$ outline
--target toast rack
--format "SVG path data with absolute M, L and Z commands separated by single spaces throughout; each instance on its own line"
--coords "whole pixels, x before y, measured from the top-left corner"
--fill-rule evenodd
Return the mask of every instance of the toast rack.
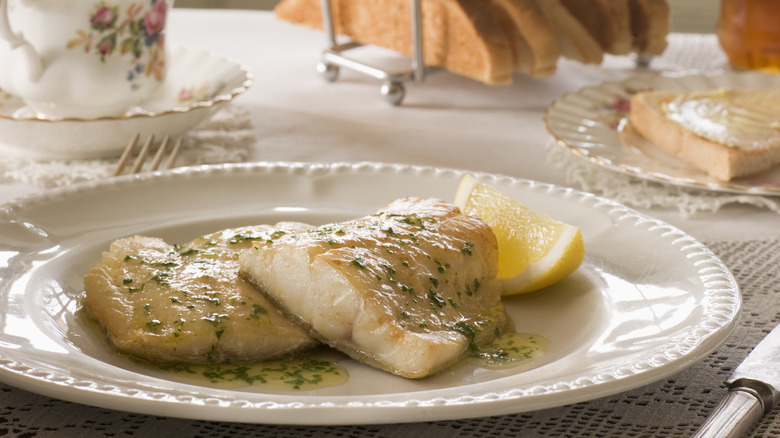
M 346 68 L 383 81 L 380 91 L 386 101 L 396 106 L 400 105 L 405 96 L 405 81 L 423 82 L 427 74 L 439 69 L 426 66 L 424 62 L 421 0 L 411 0 L 411 29 L 413 45 L 413 50 L 410 69 L 398 71 L 388 71 L 343 55 L 347 51 L 364 46 L 354 41 L 339 43 L 336 36 L 333 18 L 331 0 L 322 0 L 322 9 L 323 25 L 328 41 L 329 47 L 323 51 L 322 58 L 317 65 L 317 72 L 329 82 L 335 82 L 338 77 L 340 68 Z M 653 56 L 633 53 L 631 55 L 638 68 L 648 68 Z
M 362 46 L 361 44 L 353 41 L 338 43 L 336 37 L 331 5 L 331 0 L 322 0 L 323 24 L 329 46 L 323 53 L 321 61 L 317 65 L 317 72 L 330 82 L 334 82 L 338 78 L 339 68 L 345 68 L 364 74 L 382 81 L 380 91 L 385 100 L 394 105 L 400 105 L 405 96 L 405 89 L 404 82 L 408 81 L 423 82 L 428 72 L 433 71 L 433 69 L 425 66 L 423 53 L 422 30 L 422 13 L 421 0 L 410 0 L 412 4 L 411 30 L 413 43 L 413 52 L 411 62 L 411 66 L 408 70 L 388 71 L 343 55 L 348 51 Z

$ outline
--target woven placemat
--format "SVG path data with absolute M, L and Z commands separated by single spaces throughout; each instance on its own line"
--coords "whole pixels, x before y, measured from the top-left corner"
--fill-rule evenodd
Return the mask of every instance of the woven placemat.
M 732 271 L 741 288 L 744 304 L 741 322 L 735 331 L 721 347 L 704 360 L 677 374 L 652 384 L 612 396 L 566 406 L 515 415 L 437 422 L 381 425 L 322 427 L 256 425 L 161 418 L 78 405 L 0 385 L 0 436 L 60 437 L 67 436 L 210 437 L 348 438 L 355 437 L 396 438 L 527 437 L 674 437 L 690 436 L 712 411 L 726 392 L 725 380 L 750 351 L 780 320 L 780 238 L 763 241 L 715 241 L 707 244 Z M 780 409 L 764 419 L 753 432 L 754 437 L 780 437 Z

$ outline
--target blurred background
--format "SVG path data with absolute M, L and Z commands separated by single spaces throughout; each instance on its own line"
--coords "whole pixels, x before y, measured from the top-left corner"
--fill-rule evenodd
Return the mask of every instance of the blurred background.
M 672 32 L 710 33 L 714 32 L 720 5 L 720 0 L 668 0 L 672 10 Z M 250 9 L 271 10 L 280 0 L 175 0 L 175 7 L 192 8 Z

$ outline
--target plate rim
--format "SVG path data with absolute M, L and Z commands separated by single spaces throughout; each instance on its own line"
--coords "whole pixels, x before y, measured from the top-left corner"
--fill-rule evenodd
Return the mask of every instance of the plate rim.
M 58 382 L 44 381 L 49 377 L 34 369 L 24 370 L 27 365 L 0 358 L 0 379 L 8 384 L 43 394 L 79 403 L 147 414 L 199 419 L 253 423 L 317 425 L 374 424 L 397 422 L 430 421 L 463 418 L 463 407 L 486 403 L 496 409 L 478 416 L 517 413 L 574 403 L 617 393 L 650 383 L 686 368 L 702 359 L 721 344 L 736 327 L 741 306 L 741 296 L 736 280 L 715 254 L 702 243 L 678 228 L 618 203 L 596 195 L 557 185 L 492 173 L 445 168 L 386 163 L 364 162 L 313 163 L 299 162 L 259 162 L 200 166 L 81 183 L 73 186 L 57 188 L 24 196 L 0 205 L 0 221 L 13 219 L 14 212 L 55 199 L 114 186 L 197 176 L 207 178 L 213 175 L 229 175 L 279 172 L 310 174 L 354 172 L 409 172 L 437 177 L 453 177 L 468 173 L 486 182 L 500 182 L 533 190 L 553 190 L 558 197 L 577 197 L 577 203 L 586 201 L 609 211 L 621 221 L 637 221 L 703 266 L 715 292 L 719 290 L 732 300 L 716 317 L 709 315 L 707 321 L 715 325 L 705 337 L 698 335 L 693 345 L 682 350 L 683 364 L 673 357 L 677 352 L 670 352 L 668 357 L 654 355 L 652 361 L 668 361 L 660 366 L 640 362 L 635 369 L 618 370 L 629 376 L 599 375 L 590 377 L 591 383 L 581 381 L 559 382 L 549 387 L 515 388 L 474 395 L 466 391 L 456 397 L 435 396 L 402 402 L 390 400 L 387 394 L 357 397 L 367 401 L 354 403 L 354 396 L 329 396 L 314 403 L 304 403 L 299 396 L 271 396 L 278 400 L 252 401 L 245 395 L 244 400 L 226 397 L 222 390 L 215 390 L 212 397 L 196 401 L 192 394 L 175 396 L 169 393 L 159 399 L 149 394 L 120 394 L 102 389 L 98 383 Z M 257 409 L 298 411 L 300 420 L 293 423 L 283 420 L 278 423 L 267 417 L 251 420 Z M 407 413 L 412 408 L 424 408 L 425 416 L 377 418 L 388 413 Z M 178 397 L 189 399 L 193 414 L 183 414 L 175 408 L 183 402 Z M 330 413 L 327 417 L 305 418 L 299 413 L 308 410 Z M 536 403 L 531 408 L 517 409 L 516 402 L 523 397 Z M 427 390 L 415 394 L 437 393 L 441 390 Z M 365 414 L 355 418 L 356 408 Z M 77 388 L 77 398 L 68 388 Z M 564 404 L 560 394 L 566 394 Z M 627 378 L 631 385 L 624 385 Z

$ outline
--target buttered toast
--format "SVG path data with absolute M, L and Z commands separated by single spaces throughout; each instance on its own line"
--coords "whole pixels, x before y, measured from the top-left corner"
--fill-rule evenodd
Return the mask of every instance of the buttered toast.
M 718 180 L 725 181 L 754 174 L 768 169 L 780 163 L 780 93 L 780 89 L 720 90 L 698 92 L 648 91 L 637 93 L 631 98 L 630 123 L 636 131 L 659 147 Z

